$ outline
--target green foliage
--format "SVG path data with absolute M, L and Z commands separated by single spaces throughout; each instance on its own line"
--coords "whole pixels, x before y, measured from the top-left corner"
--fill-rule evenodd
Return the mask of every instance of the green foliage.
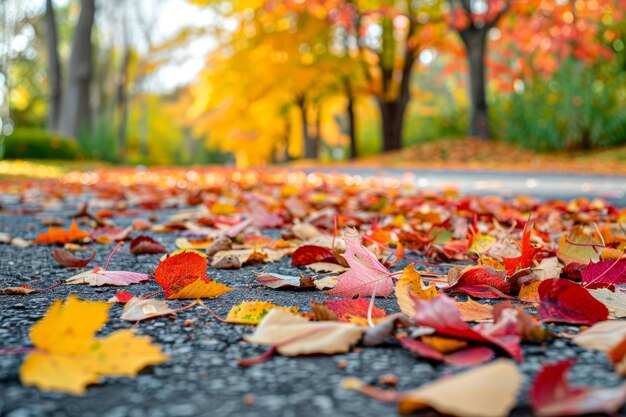
M 69 138 L 64 137 L 36 128 L 17 128 L 11 135 L 4 138 L 4 157 L 7 159 L 49 159 L 68 160 L 85 159 L 85 154 L 77 142 Z
M 105 116 L 101 116 L 94 121 L 91 130 L 84 129 L 79 136 L 79 143 L 89 157 L 92 159 L 113 163 L 118 162 L 117 147 L 117 136 L 115 130 L 115 126 L 111 120 Z
M 507 96 L 500 96 L 492 107 L 495 130 L 498 136 L 508 141 L 529 148 L 542 151 L 587 149 L 614 146 L 626 143 L 626 113 L 623 109 L 626 105 L 626 72 L 613 64 L 600 65 L 590 68 L 570 59 L 565 61 L 558 71 L 548 79 L 537 79 L 530 83 L 526 83 L 524 90 Z

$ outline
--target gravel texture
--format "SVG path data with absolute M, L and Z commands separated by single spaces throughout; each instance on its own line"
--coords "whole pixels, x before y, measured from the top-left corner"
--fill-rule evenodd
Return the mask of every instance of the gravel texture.
M 101 384 L 90 387 L 84 397 L 40 391 L 34 388 L 22 386 L 19 380 L 19 370 L 23 355 L 0 355 L 0 415 L 10 417 L 43 416 L 121 417 L 166 416 L 383 416 L 396 414 L 395 406 L 364 397 L 360 394 L 343 390 L 339 385 L 343 376 L 356 376 L 374 384 L 381 374 L 392 373 L 398 376 L 397 389 L 415 388 L 457 369 L 416 358 L 393 342 L 374 348 L 361 348 L 342 355 L 289 358 L 278 356 L 258 365 L 247 368 L 238 367 L 235 360 L 260 355 L 267 348 L 242 342 L 242 336 L 251 331 L 251 327 L 220 323 L 199 306 L 177 313 L 176 319 L 164 317 L 142 322 L 137 327 L 137 333 L 151 336 L 172 359 L 164 364 L 146 368 L 135 378 L 103 378 Z M 578 360 L 571 373 L 571 383 L 601 387 L 618 385 L 621 381 L 602 353 L 582 350 L 564 338 L 550 342 L 523 347 L 525 361 L 519 365 L 525 376 L 518 403 L 512 414 L 516 416 L 532 415 L 526 400 L 530 381 L 543 364 L 575 356 Z M 0 348 L 30 347 L 28 329 L 43 315 L 54 299 L 65 299 L 72 293 L 82 299 L 105 300 L 113 296 L 118 288 L 61 285 L 46 293 L 23 296 L 0 295 Z M 50 257 L 51 246 L 35 245 L 23 248 L 0 244 L 0 287 L 14 286 L 36 280 L 35 287 L 45 287 L 74 274 L 76 270 L 63 269 Z M 287 291 L 264 288 L 254 282 L 254 272 L 262 271 L 263 265 L 234 271 L 208 270 L 211 277 L 237 289 L 216 299 L 206 300 L 206 304 L 223 316 L 232 306 L 244 300 L 266 300 L 281 305 L 296 305 L 307 312 L 310 299 L 321 301 L 326 297 L 318 291 Z M 46 230 L 33 215 L 4 214 L 0 213 L 0 231 L 29 239 Z M 127 245 L 114 258 L 109 269 L 148 272 L 156 267 L 160 255 L 129 255 Z M 99 334 L 105 335 L 116 330 L 130 327 L 131 323 L 118 320 L 122 307 L 115 304 L 110 310 L 110 320 Z M 96 258 L 88 268 L 104 264 L 113 245 L 98 245 Z M 279 263 L 267 265 L 265 271 L 294 274 L 288 258 Z M 131 292 L 142 295 L 160 290 L 155 282 L 128 287 Z M 175 233 L 152 235 L 170 251 L 174 250 Z M 398 310 L 393 297 L 377 300 L 376 305 L 390 312 Z M 173 307 L 184 306 L 189 300 L 170 302 Z M 435 415 L 434 411 L 426 411 L 419 415 Z M 559 331 L 575 329 L 560 325 Z M 121 227 L 131 220 L 118 220 Z M 191 326 L 184 327 L 185 320 L 193 321 Z M 168 213 L 156 212 L 163 220 Z M 61 217 L 67 211 L 52 213 Z M 345 369 L 337 364 L 345 360 Z M 450 266 L 442 265 L 443 272 Z

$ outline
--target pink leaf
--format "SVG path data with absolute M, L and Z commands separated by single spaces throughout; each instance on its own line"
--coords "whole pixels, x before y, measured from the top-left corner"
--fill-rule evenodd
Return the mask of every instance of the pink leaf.
M 327 292 L 327 294 L 347 297 L 360 296 L 369 296 L 374 295 L 385 297 L 389 296 L 393 289 L 393 280 L 390 273 L 378 260 L 373 253 L 366 249 L 361 243 L 361 239 L 358 233 L 355 229 L 346 229 L 344 232 L 344 238 L 346 246 L 346 250 L 343 256 L 351 268 L 339 276 L 337 284 L 333 289 Z
M 570 387 L 567 381 L 567 373 L 574 363 L 576 359 L 568 359 L 549 365 L 544 365 L 537 375 L 531 387 L 529 394 L 529 401 L 535 415 L 542 417 L 561 416 L 573 416 L 591 414 L 612 414 L 617 413 L 626 400 L 626 383 L 614 388 L 595 389 L 588 387 Z
M 134 283 L 138 283 L 149 279 L 151 275 L 125 271 L 110 271 L 96 268 L 94 270 L 81 273 L 71 277 L 66 280 L 66 284 L 88 284 L 92 286 L 112 285 L 113 286 L 126 286 Z
M 626 284 L 626 260 L 605 260 L 596 263 L 590 262 L 581 272 L 582 280 L 583 284 L 598 283 L 619 285 Z
M 538 290 L 539 296 L 541 301 L 537 309 L 540 319 L 545 322 L 550 321 L 555 322 L 579 324 L 591 325 L 603 320 L 607 320 L 609 312 L 606 306 L 592 296 L 588 290 L 577 284 L 565 279 L 554 278 L 543 281 L 539 286 Z

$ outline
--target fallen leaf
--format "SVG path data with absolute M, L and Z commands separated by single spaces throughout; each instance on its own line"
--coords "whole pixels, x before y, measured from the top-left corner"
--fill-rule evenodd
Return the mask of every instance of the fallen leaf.
M 94 270 L 83 272 L 66 279 L 66 284 L 88 284 L 91 286 L 101 286 L 105 285 L 120 286 L 127 286 L 131 284 L 142 282 L 150 279 L 150 275 L 146 274 L 124 271 L 110 271 L 97 267 Z
M 323 305 L 336 314 L 338 320 L 348 322 L 354 322 L 357 318 L 356 322 L 361 323 L 362 320 L 357 319 L 363 319 L 367 320 L 369 307 L 370 307 L 370 301 L 363 298 L 357 298 L 353 299 L 326 300 Z M 375 306 L 372 306 L 372 313 L 371 315 L 373 319 L 379 319 L 384 317 L 388 314 L 383 310 Z
M 539 249 L 532 246 L 531 241 L 532 222 L 530 220 L 526 222 L 523 232 L 521 244 L 521 254 L 519 257 L 511 258 L 503 257 L 502 259 L 508 276 L 514 275 L 517 270 L 529 268 L 533 266 L 536 257 L 539 251 Z
M 23 384 L 36 387 L 45 391 L 61 391 L 76 395 L 84 395 L 87 384 L 98 383 L 101 376 L 133 376 L 146 366 L 164 362 L 170 358 L 161 352 L 160 348 L 151 344 L 151 338 L 146 336 L 135 336 L 131 330 L 120 330 L 97 340 L 94 335 L 106 322 L 110 305 L 105 302 L 82 301 L 71 295 L 66 302 L 55 301 L 41 320 L 34 324 L 30 331 L 31 341 L 37 350 L 26 357 L 20 370 L 20 378 Z
M 484 346 L 476 346 L 462 349 L 450 354 L 445 354 L 440 352 L 428 345 L 416 339 L 405 337 L 399 339 L 401 346 L 423 358 L 434 360 L 440 362 L 444 362 L 449 365 L 461 367 L 476 366 L 490 361 L 495 357 L 495 353 L 491 348 Z
M 618 285 L 626 284 L 626 260 L 604 260 L 596 263 L 591 262 L 581 271 L 581 275 L 583 284 L 588 285 L 592 283 L 602 283 Z
M 177 248 L 184 249 L 188 249 L 203 250 L 208 248 L 212 244 L 213 240 L 209 239 L 188 239 L 184 237 L 180 237 L 175 240 L 175 244 Z
M 315 288 L 314 280 L 312 278 L 304 276 L 289 276 L 273 273 L 264 273 L 257 276 L 256 281 L 270 288 L 276 289 L 281 288 L 287 288 L 306 289 Z
M 542 321 L 547 322 L 556 322 L 591 325 L 607 319 L 609 313 L 607 307 L 592 296 L 588 290 L 575 283 L 565 279 L 548 279 L 541 283 L 538 290 L 541 301 L 537 309 L 538 314 Z
M 135 255 L 142 254 L 151 254 L 168 253 L 165 247 L 150 237 L 146 236 L 140 236 L 131 240 L 130 245 L 130 253 Z
M 503 417 L 508 415 L 515 405 L 518 393 L 522 383 L 522 374 L 511 360 L 499 359 L 489 364 L 448 377 L 441 378 L 422 387 L 407 391 L 390 391 L 371 386 L 356 378 L 345 378 L 342 382 L 343 388 L 357 391 L 374 398 L 384 401 L 398 403 L 398 408 L 401 413 L 408 414 L 430 407 L 441 413 L 461 417 Z
M 622 318 L 626 317 L 626 294 L 620 290 L 615 292 L 605 288 L 601 289 L 597 289 L 589 290 L 590 294 L 597 300 L 604 304 L 609 309 L 609 318 L 614 319 Z
M 326 262 L 317 262 L 307 265 L 307 267 L 318 273 L 340 273 L 344 272 L 349 269 L 339 264 L 332 263 Z
M 539 294 L 539 287 L 542 281 L 532 281 L 521 286 L 518 297 L 518 299 L 521 301 L 536 303 L 539 303 L 541 300 Z
M 459 292 L 471 295 L 477 298 L 506 298 L 507 295 L 515 294 L 520 290 L 512 284 L 512 281 L 506 279 L 507 275 L 505 271 L 498 271 L 488 266 L 478 265 L 473 265 L 465 268 L 461 271 L 456 281 L 450 282 L 450 286 L 445 289 L 446 292 Z
M 344 232 L 344 238 L 346 245 L 346 250 L 343 256 L 351 268 L 338 277 L 337 285 L 326 294 L 348 297 L 352 297 L 356 295 L 362 296 L 369 296 L 376 295 L 384 297 L 389 296 L 393 289 L 393 281 L 390 273 L 378 260 L 375 255 L 365 248 L 361 243 L 361 238 L 356 230 L 347 228 Z
M 1 289 L 2 294 L 9 295 L 27 295 L 38 291 L 37 289 L 27 286 L 21 286 L 19 287 L 6 287 Z
M 126 302 L 120 319 L 133 322 L 170 314 L 174 314 L 176 310 L 170 308 L 164 300 L 144 299 L 136 297 L 133 297 Z
M 334 254 L 331 250 L 324 247 L 312 245 L 304 245 L 295 250 L 292 256 L 292 260 L 291 264 L 294 266 L 303 266 L 318 262 L 326 262 L 333 263 L 336 259 Z
M 410 264 L 404 269 L 402 274 L 396 284 L 395 289 L 396 298 L 401 311 L 409 317 L 414 316 L 415 312 L 412 297 L 428 300 L 438 295 L 438 292 L 434 284 L 428 286 L 424 285 L 423 281 L 419 272 L 414 269 L 414 264 Z
M 219 237 L 211 242 L 206 248 L 206 252 L 207 256 L 212 256 L 218 252 L 232 250 L 232 242 L 230 238 L 226 237 Z
M 270 302 L 256 300 L 254 301 L 245 301 L 231 308 L 226 318 L 227 322 L 239 324 L 257 324 L 273 309 L 277 309 L 297 314 L 299 308 L 294 306 L 290 307 L 285 307 L 279 306 Z
M 184 250 L 167 256 L 162 260 L 158 264 L 154 274 L 155 280 L 165 291 L 166 299 L 203 298 L 212 298 L 217 297 L 234 289 L 210 279 L 206 274 L 208 263 L 206 256 L 198 252 L 191 250 Z
M 96 250 L 93 250 L 91 258 L 85 259 L 81 259 L 74 256 L 73 254 L 66 250 L 61 248 L 55 248 L 52 254 L 52 258 L 56 260 L 62 267 L 77 268 L 85 267 L 95 258 L 96 254 Z
M 570 387 L 567 381 L 567 373 L 574 364 L 576 359 L 569 359 L 548 365 L 544 365 L 535 378 L 529 391 L 529 401 L 535 415 L 540 417 L 563 416 L 573 416 L 591 414 L 614 414 L 618 412 L 626 400 L 626 382 L 617 387 L 596 389 L 589 387 Z
M 220 269 L 227 269 L 231 270 L 236 269 L 240 269 L 243 264 L 240 258 L 234 255 L 228 255 L 222 257 L 214 262 L 212 265 L 213 268 Z
M 490 334 L 485 330 L 491 330 L 484 327 L 481 328 L 477 326 L 477 330 L 473 329 L 464 322 L 462 317 L 453 300 L 443 294 L 430 300 L 413 299 L 416 312 L 413 318 L 417 324 L 435 329 L 439 335 L 496 345 L 508 353 L 512 357 L 521 362 L 523 359 L 520 346 L 519 347 L 520 338 L 515 329 L 515 334 L 511 333 L 499 334 Z
M 468 297 L 468 300 L 464 302 L 456 302 L 456 307 L 460 312 L 462 316 L 464 321 L 468 322 L 475 321 L 480 321 L 491 320 L 493 317 L 493 307 L 489 305 L 485 304 L 481 304 L 475 301 Z
M 626 321 L 603 321 L 597 323 L 585 330 L 581 332 L 572 339 L 574 343 L 586 349 L 597 350 L 604 352 L 609 351 L 612 347 L 616 345 L 626 337 Z
M 253 334 L 243 337 L 247 342 L 256 344 L 276 346 L 279 353 L 286 356 L 292 356 L 321 353 L 326 354 L 342 353 L 346 352 L 361 339 L 365 331 L 364 327 L 350 323 L 325 321 L 317 322 L 312 322 L 305 318 L 279 309 L 273 309 L 263 318 L 256 328 Z
M 67 232 L 60 228 L 50 227 L 46 233 L 40 234 L 38 236 L 32 243 L 47 244 L 63 244 L 80 240 L 82 240 L 90 236 L 90 234 L 82 230 L 76 225 L 73 219 Z
M 586 265 L 590 262 L 597 262 L 600 258 L 598 249 L 604 246 L 601 240 L 596 235 L 591 236 L 585 232 L 582 226 L 578 226 L 571 229 L 568 234 L 561 237 L 559 241 L 559 247 L 556 255 L 567 265 L 573 263 L 578 263 Z

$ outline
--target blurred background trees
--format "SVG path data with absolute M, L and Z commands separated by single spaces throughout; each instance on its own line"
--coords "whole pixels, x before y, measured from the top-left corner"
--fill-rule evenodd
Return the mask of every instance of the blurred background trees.
M 626 144 L 626 0 L 228 0 L 1 0 L 0 5 L 0 125 L 6 157 L 92 158 L 123 163 L 169 164 L 230 162 L 243 166 L 307 159 L 336 160 L 396 150 L 429 140 L 468 137 L 505 141 L 541 151 L 588 149 Z

